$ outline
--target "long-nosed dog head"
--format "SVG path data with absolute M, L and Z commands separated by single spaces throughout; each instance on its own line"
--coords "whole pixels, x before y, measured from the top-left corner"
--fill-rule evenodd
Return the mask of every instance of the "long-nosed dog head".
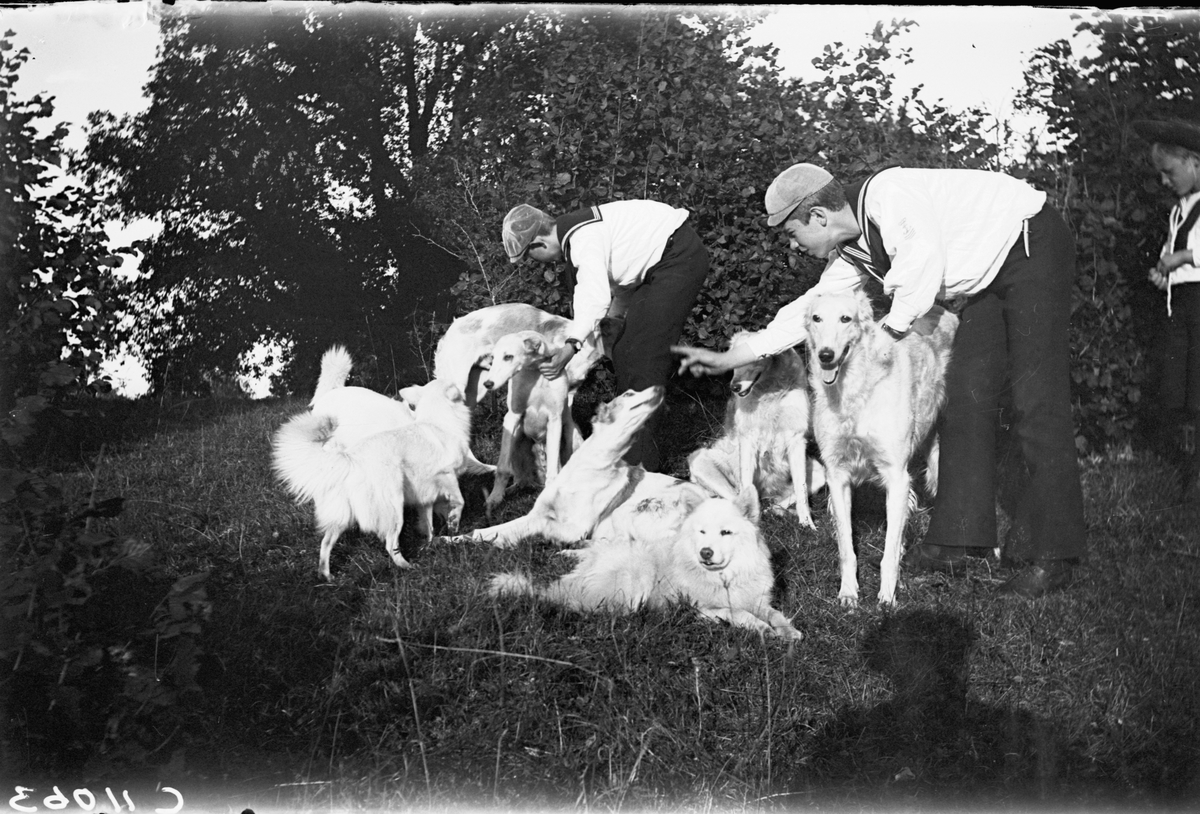
M 738 367 L 733 371 L 730 382 L 731 391 L 739 398 L 744 398 L 750 394 L 759 380 L 771 364 L 772 357 L 763 357 Z M 750 335 L 746 332 L 738 332 L 731 340 L 730 346 L 735 347 L 744 341 L 745 337 Z
M 862 293 L 847 292 L 836 294 L 823 294 L 814 297 L 810 303 L 806 320 L 810 360 L 815 359 L 821 371 L 821 379 L 826 386 L 834 384 L 852 348 L 873 324 L 873 314 L 869 299 Z
M 507 383 L 518 370 L 540 363 L 550 353 L 545 337 L 540 333 L 529 329 L 508 334 L 497 340 L 490 355 L 489 369 L 485 372 L 481 385 L 488 390 L 493 390 Z
M 664 399 L 664 388 L 660 386 L 653 386 L 640 391 L 628 390 L 607 403 L 599 406 L 592 422 L 594 429 L 598 427 L 608 427 L 627 432 L 631 435 L 638 430 L 661 404 Z

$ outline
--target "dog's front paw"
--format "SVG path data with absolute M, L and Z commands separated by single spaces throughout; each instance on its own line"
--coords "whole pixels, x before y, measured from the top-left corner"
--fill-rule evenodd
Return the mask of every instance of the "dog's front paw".
M 800 525 L 811 530 L 816 530 L 816 526 L 814 518 L 810 515 L 798 515 L 797 519 L 799 524 Z
M 859 600 L 857 594 L 839 594 L 838 600 L 841 606 L 845 608 L 857 608 L 859 604 Z
M 800 631 L 790 624 L 784 625 L 780 624 L 773 627 L 774 634 L 788 641 L 802 641 L 803 635 Z

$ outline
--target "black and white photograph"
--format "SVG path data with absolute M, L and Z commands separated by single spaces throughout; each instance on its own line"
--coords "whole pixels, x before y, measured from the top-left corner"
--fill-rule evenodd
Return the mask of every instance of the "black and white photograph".
M 0 796 L 9 811 L 191 814 L 987 812 L 1196 811 L 1200 806 L 1200 123 L 1200 10 L 1163 7 L 405 3 L 286 0 L 84 0 L 0 5 L 0 714 Z

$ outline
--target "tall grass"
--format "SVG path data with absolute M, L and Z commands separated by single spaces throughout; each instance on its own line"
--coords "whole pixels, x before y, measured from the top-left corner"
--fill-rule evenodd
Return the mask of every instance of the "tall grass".
M 1200 804 L 1200 511 L 1178 502 L 1173 470 L 1149 452 L 1127 450 L 1083 461 L 1090 557 L 1072 589 L 1036 602 L 997 596 L 997 566 L 979 560 L 963 577 L 904 578 L 895 611 L 837 604 L 836 546 L 822 497 L 815 501 L 818 530 L 805 530 L 790 516 L 765 516 L 763 526 L 781 578 L 776 603 L 806 635 L 793 646 L 701 620 L 685 608 L 626 615 L 580 615 L 534 600 L 490 599 L 483 586 L 496 571 L 521 570 L 543 577 L 567 570 L 562 557 L 537 540 L 504 551 L 480 544 L 402 542 L 414 570 L 395 570 L 375 537 L 349 534 L 334 549 L 331 585 L 316 580 L 318 540 L 310 508 L 293 505 L 270 473 L 270 436 L 303 401 L 143 406 L 101 453 L 87 443 L 82 467 L 64 467 L 63 482 L 81 499 L 122 495 L 128 500 L 112 531 L 144 539 L 179 574 L 206 570 L 213 612 L 202 641 L 206 656 L 188 726 L 172 736 L 158 780 L 184 791 L 193 810 L 456 810 L 478 808 L 618 810 L 959 809 L 1194 807 Z M 719 399 L 675 394 L 670 406 L 668 461 L 682 475 L 686 453 L 714 430 L 723 411 Z M 864 598 L 876 592 L 884 522 L 881 497 L 865 487 L 857 494 L 855 520 Z M 466 479 L 464 527 L 483 525 L 483 481 Z M 494 460 L 498 416 L 485 410 L 476 427 L 480 459 Z M 534 497 L 526 492 L 505 503 L 499 520 L 523 514 Z M 917 517 L 909 535 L 918 539 L 925 519 Z

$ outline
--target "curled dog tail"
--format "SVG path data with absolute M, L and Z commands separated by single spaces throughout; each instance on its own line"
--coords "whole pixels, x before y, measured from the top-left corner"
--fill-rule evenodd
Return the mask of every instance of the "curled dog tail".
M 337 445 L 326 446 L 325 442 L 333 433 L 336 424 L 330 417 L 304 412 L 290 419 L 276 432 L 273 448 L 273 468 L 277 476 L 299 502 L 316 500 L 321 496 L 335 492 L 340 484 L 345 483 L 353 469 L 352 459 Z
M 345 385 L 352 368 L 352 360 L 345 346 L 335 345 L 325 352 L 322 357 L 319 379 L 310 405 L 325 393 Z

